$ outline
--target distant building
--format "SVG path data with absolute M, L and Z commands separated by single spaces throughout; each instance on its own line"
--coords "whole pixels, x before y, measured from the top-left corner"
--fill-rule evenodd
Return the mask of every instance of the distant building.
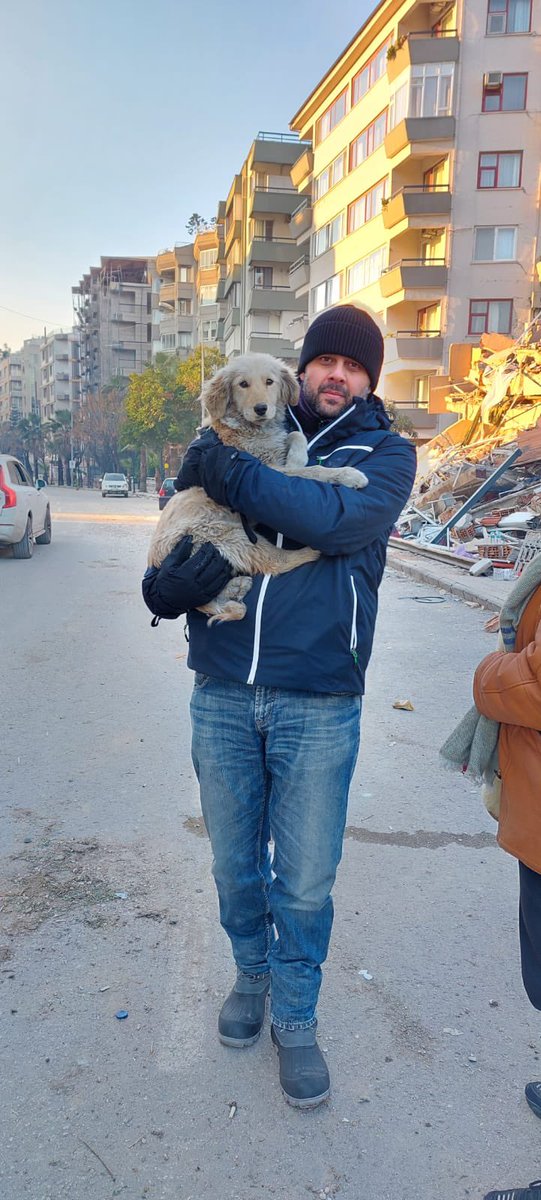
M 22 417 L 36 416 L 41 417 L 43 392 L 42 387 L 42 350 L 44 337 L 36 337 L 25 340 L 19 353 L 22 365 Z
M 195 274 L 195 300 L 196 308 L 194 338 L 195 344 L 209 344 L 223 348 L 223 301 L 221 294 L 223 287 L 224 220 L 225 214 L 225 206 L 222 202 L 219 207 L 217 220 L 214 228 L 197 233 L 194 244 Z
M 52 333 L 41 340 L 41 414 L 43 422 L 54 419 L 59 411 L 66 411 L 75 415 L 81 400 L 80 337 L 78 328 L 67 332 Z
M 23 406 L 22 361 L 20 353 L 5 352 L 0 354 L 0 424 L 16 424 L 23 414 Z
M 81 396 L 83 401 L 88 394 L 96 391 L 116 378 L 142 372 L 151 359 L 152 327 L 152 300 L 149 261 L 146 257 L 101 257 L 100 267 L 92 267 L 72 289 L 76 324 L 80 334 Z
M 162 250 L 156 255 L 155 266 L 159 282 L 158 301 L 158 311 L 154 313 L 153 321 L 159 321 L 158 328 L 153 328 L 153 353 L 160 352 L 175 353 L 180 357 L 186 357 L 191 353 L 194 343 L 195 297 L 194 277 L 195 269 L 194 249 L 192 243 L 177 244 L 171 249 Z

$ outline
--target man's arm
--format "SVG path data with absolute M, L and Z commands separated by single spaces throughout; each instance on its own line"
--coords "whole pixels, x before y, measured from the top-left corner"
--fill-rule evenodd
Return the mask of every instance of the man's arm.
M 218 595 L 233 576 L 233 569 L 211 543 L 204 543 L 196 553 L 192 555 L 193 539 L 186 535 L 174 548 L 159 567 L 148 568 L 142 582 L 143 599 L 153 615 L 163 619 L 175 619 L 182 614 L 207 603 Z

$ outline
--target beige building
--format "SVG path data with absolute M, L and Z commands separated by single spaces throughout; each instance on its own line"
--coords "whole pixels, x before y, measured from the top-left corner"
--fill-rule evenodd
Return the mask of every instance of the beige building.
M 20 353 L 22 368 L 22 417 L 37 416 L 42 416 L 43 391 L 42 386 L 42 349 L 44 341 L 44 337 L 34 337 L 24 341 Z
M 300 149 L 297 137 L 290 134 L 259 133 L 239 173 L 233 179 L 226 202 L 222 267 L 224 278 L 219 290 L 225 301 L 223 336 L 224 351 L 227 357 L 250 351 L 271 353 L 290 361 L 296 360 L 294 335 L 299 326 L 299 318 L 308 311 L 308 296 L 295 293 L 290 284 L 290 267 L 299 256 L 294 218 L 300 199 L 290 173 Z
M 140 257 L 107 257 L 101 258 L 99 267 L 92 267 L 72 290 L 76 323 L 80 336 L 81 376 L 81 391 L 83 401 L 89 392 L 95 392 L 115 378 L 142 372 L 151 358 L 152 328 L 152 298 L 149 259 Z
M 41 414 L 43 422 L 54 419 L 59 411 L 69 412 L 75 415 L 81 400 L 80 337 L 78 328 L 67 332 L 55 332 L 41 339 Z
M 173 353 L 180 357 L 187 357 L 193 348 L 194 342 L 195 296 L 195 264 L 193 243 L 183 243 L 159 252 L 155 261 L 156 270 L 159 281 L 158 304 L 158 314 L 154 313 L 154 319 L 159 318 L 158 335 L 154 330 L 153 337 L 153 351 Z
M 290 126 L 312 148 L 299 156 L 291 176 L 311 207 L 310 262 L 305 230 L 298 241 L 299 261 L 293 274 L 297 297 L 309 295 L 309 318 L 338 302 L 351 301 L 373 310 L 386 334 L 386 366 L 379 393 L 409 412 L 422 438 L 431 437 L 451 419 L 428 411 L 429 378 L 446 373 L 450 343 L 478 340 L 482 332 L 518 333 L 532 313 L 535 262 L 539 255 L 539 176 L 541 76 L 539 65 L 540 0 L 471 0 L 466 3 L 428 3 L 417 0 L 383 0 L 295 115 Z
M 219 205 L 217 220 L 213 229 L 205 230 L 197 234 L 194 244 L 195 274 L 194 282 L 195 300 L 195 315 L 194 344 L 223 346 L 223 317 L 222 282 L 223 272 L 225 203 Z
M 0 425 L 15 424 L 23 416 L 23 372 L 21 354 L 7 351 L 0 353 Z

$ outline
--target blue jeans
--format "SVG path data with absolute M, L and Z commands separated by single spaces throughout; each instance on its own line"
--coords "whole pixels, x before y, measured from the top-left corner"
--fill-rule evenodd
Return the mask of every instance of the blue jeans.
M 248 974 L 271 973 L 272 1020 L 278 1028 L 291 1029 L 313 1026 L 323 963 L 327 954 L 333 918 L 332 888 L 341 854 L 349 788 L 359 747 L 361 698 L 350 694 L 324 694 L 249 686 L 196 675 L 191 704 L 193 761 L 200 785 L 202 810 L 213 853 L 213 870 L 219 898 L 221 923 L 230 938 L 237 967 Z M 269 839 L 275 844 L 271 861 Z

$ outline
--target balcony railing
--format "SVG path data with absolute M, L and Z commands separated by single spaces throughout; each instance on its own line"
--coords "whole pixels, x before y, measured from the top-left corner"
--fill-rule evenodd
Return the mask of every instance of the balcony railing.
M 293 143 L 301 146 L 310 145 L 310 141 L 300 141 L 297 135 L 292 133 L 278 133 L 261 131 L 258 132 L 256 140 L 267 141 L 278 141 L 284 143 Z
M 289 293 L 290 289 L 289 285 L 276 285 L 254 284 L 252 290 L 255 291 L 267 291 L 276 292 L 285 291 Z
M 267 238 L 259 236 L 254 236 L 251 241 L 258 244 L 270 243 L 271 244 L 286 244 L 291 245 L 292 243 L 296 243 L 296 239 L 290 238 L 279 238 L 275 237 L 271 238 Z
M 439 258 L 426 259 L 422 258 L 402 258 L 390 264 L 382 270 L 381 274 L 384 275 L 396 269 L 409 266 L 432 267 L 441 267 L 446 265 L 446 259 L 443 257 Z
M 290 275 L 304 266 L 308 266 L 310 262 L 309 255 L 303 253 L 289 268 L 289 273 Z
M 407 337 L 416 338 L 442 337 L 442 330 L 419 330 L 415 329 L 413 330 L 398 330 L 393 336 L 398 339 Z
M 418 38 L 433 38 L 456 37 L 458 36 L 458 29 L 454 28 L 437 30 L 439 29 L 417 30 L 411 31 L 406 35 L 406 40 Z

